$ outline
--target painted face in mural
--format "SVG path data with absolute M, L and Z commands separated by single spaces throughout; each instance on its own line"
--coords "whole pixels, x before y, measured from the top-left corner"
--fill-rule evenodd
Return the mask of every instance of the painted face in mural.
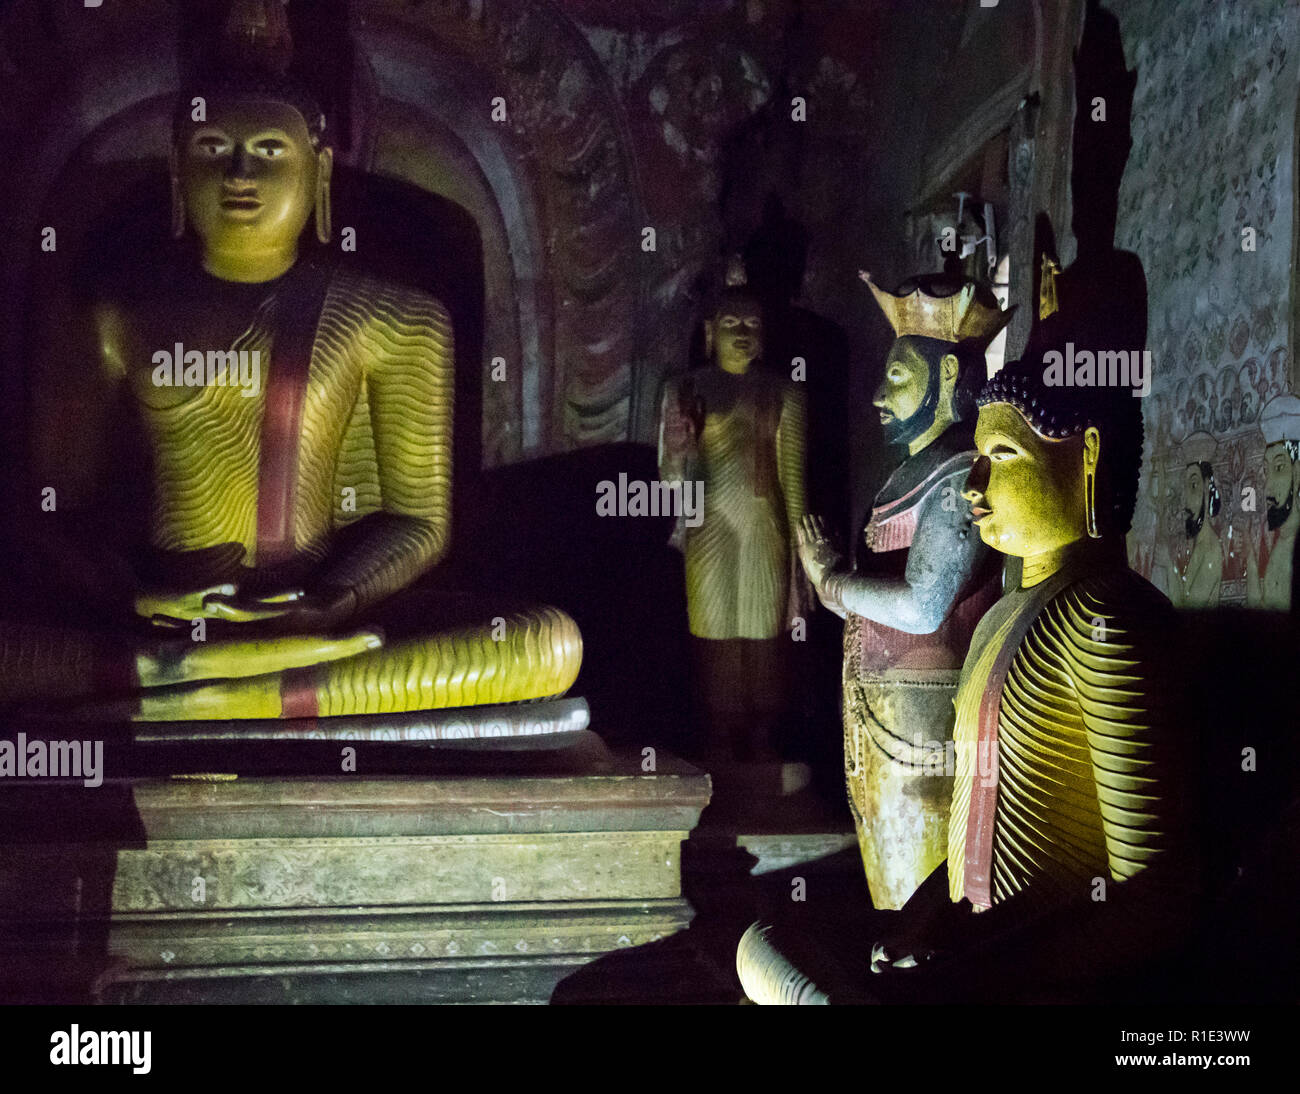
M 1094 427 L 1082 434 L 1060 439 L 1047 439 L 1038 434 L 1019 410 L 1007 403 L 990 403 L 980 409 L 974 436 L 978 455 L 963 491 L 983 541 L 999 552 L 1027 559 L 1059 549 L 1087 535 L 1083 490 L 1085 448 L 1097 452 L 1101 438 Z
M 224 256 L 232 262 L 294 248 L 313 210 L 322 173 L 326 182 L 332 161 L 329 149 L 315 150 L 303 115 L 289 104 L 271 99 L 234 99 L 209 101 L 206 121 L 188 125 L 177 134 L 174 168 L 189 222 L 204 244 L 205 256 Z
M 1186 533 L 1189 538 L 1195 538 L 1199 533 L 1203 525 L 1206 513 L 1206 484 L 1199 464 L 1189 464 L 1184 473 L 1183 514 Z
M 942 399 L 951 399 L 958 365 L 956 356 L 940 352 L 946 344 L 933 339 L 907 336 L 896 339 L 886 360 L 883 378 L 873 398 L 873 405 L 878 408 L 886 442 L 892 445 L 905 445 L 919 437 L 933 424 Z
M 1296 470 L 1296 461 L 1291 452 L 1300 449 L 1300 442 L 1280 441 L 1267 447 L 1265 454 L 1265 485 L 1268 529 L 1273 530 L 1280 528 L 1289 518 L 1294 504 Z
M 756 301 L 736 296 L 726 301 L 718 310 L 712 324 L 712 337 L 718 365 L 725 371 L 735 374 L 746 373 L 753 362 L 762 356 L 764 341 L 763 323 L 760 307 Z

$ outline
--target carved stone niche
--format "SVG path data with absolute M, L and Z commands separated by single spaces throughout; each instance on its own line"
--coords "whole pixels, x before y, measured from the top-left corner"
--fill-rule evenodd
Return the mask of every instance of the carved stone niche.
M 637 357 L 642 273 L 637 265 L 640 204 L 619 105 L 585 39 L 558 10 L 517 0 L 411 3 L 400 0 L 351 0 L 346 5 L 354 59 L 348 131 L 331 135 L 339 147 L 334 248 L 344 227 L 356 227 L 356 250 L 338 258 L 430 291 L 447 305 L 457 326 L 457 480 L 479 469 L 627 437 Z M 0 70 L 6 72 L 0 131 L 9 150 L 0 171 L 0 395 L 8 452 L 40 483 L 67 481 L 75 491 L 78 465 L 94 439 L 28 425 L 77 420 L 77 405 L 98 397 L 89 348 L 67 317 L 84 304 L 91 273 L 101 276 L 123 252 L 164 240 L 166 232 L 166 154 L 177 76 L 176 6 L 163 0 L 125 0 L 97 9 L 15 0 L 0 17 Z M 56 229 L 57 250 L 41 250 L 45 227 Z M 494 101 L 504 105 L 505 121 L 493 118 Z

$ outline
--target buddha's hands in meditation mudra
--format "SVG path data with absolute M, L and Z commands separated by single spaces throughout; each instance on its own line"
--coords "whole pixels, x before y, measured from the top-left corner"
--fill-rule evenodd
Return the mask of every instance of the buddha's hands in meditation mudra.
M 224 583 L 189 592 L 143 593 L 136 598 L 136 613 L 151 621 L 163 637 L 136 653 L 136 670 L 142 687 L 148 687 L 280 672 L 348 658 L 380 648 L 383 635 L 375 628 L 336 636 L 326 634 L 328 607 L 322 608 L 318 599 L 305 597 L 301 590 L 255 597 L 240 594 L 233 583 Z M 205 641 L 194 641 L 194 628 L 197 620 L 204 620 Z M 206 638 L 211 626 L 212 640 Z
M 350 590 L 340 589 L 309 592 L 298 588 L 266 593 L 243 590 L 233 583 L 223 583 L 185 592 L 145 592 L 136 597 L 136 613 L 161 628 L 188 629 L 198 619 L 237 626 L 217 631 L 219 636 L 228 633 L 233 637 L 257 629 L 272 633 L 302 633 L 310 631 L 325 631 L 346 621 L 356 610 L 355 596 Z M 257 628 L 249 628 L 248 624 L 262 624 Z

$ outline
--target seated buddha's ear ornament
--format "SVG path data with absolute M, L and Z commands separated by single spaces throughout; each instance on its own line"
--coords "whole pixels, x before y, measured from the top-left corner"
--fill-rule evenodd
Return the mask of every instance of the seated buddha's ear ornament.
M 330 244 L 332 237 L 332 201 L 331 194 L 332 156 L 322 156 L 318 164 L 314 209 L 316 239 L 323 245 Z

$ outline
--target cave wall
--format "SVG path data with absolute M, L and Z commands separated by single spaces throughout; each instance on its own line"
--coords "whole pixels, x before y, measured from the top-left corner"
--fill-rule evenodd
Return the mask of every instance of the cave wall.
M 1223 603 L 1244 601 L 1245 543 L 1269 545 L 1263 526 L 1263 441 L 1257 423 L 1261 408 L 1276 394 L 1299 391 L 1294 345 L 1296 111 L 1300 77 L 1300 5 L 1291 0 L 1243 0 L 1230 6 L 1199 0 L 1173 5 L 1156 0 L 1114 0 L 1109 6 L 1120 20 L 1129 66 L 1138 72 L 1133 115 L 1133 148 L 1122 183 L 1117 245 L 1137 253 L 1145 265 L 1149 303 L 1148 344 L 1153 353 L 1155 382 L 1144 407 L 1148 452 L 1130 550 L 1133 566 L 1167 589 L 1171 563 L 1185 565 L 1180 473 L 1196 447 L 1209 451 L 1224 503 L 1212 523 L 1224 550 Z M 1244 487 L 1253 487 L 1260 501 L 1256 512 L 1242 511 Z M 1256 251 L 1242 251 L 1244 227 L 1256 229 Z

